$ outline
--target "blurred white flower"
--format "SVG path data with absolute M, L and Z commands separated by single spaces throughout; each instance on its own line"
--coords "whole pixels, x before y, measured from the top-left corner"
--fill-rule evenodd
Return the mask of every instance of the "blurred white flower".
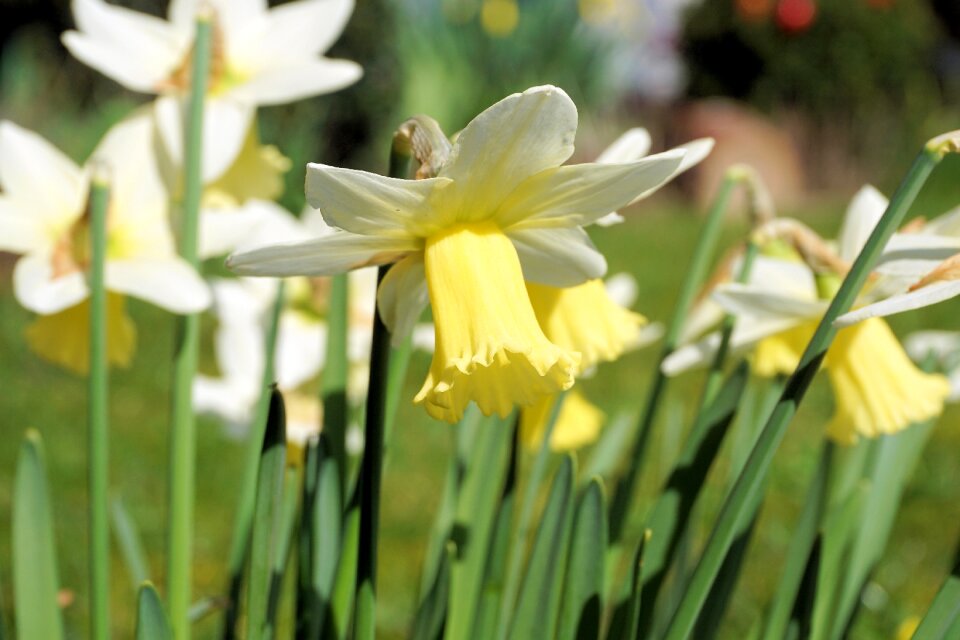
M 183 99 L 189 87 L 196 16 L 203 5 L 212 8 L 212 54 L 204 118 L 203 173 L 206 182 L 223 173 L 238 154 L 258 105 L 277 105 L 340 89 L 357 81 L 362 73 L 360 66 L 350 61 L 325 58 L 321 56 L 339 37 L 353 9 L 353 0 L 297 0 L 269 10 L 266 0 L 171 0 L 167 21 L 98 0 L 73 0 L 72 7 L 78 30 L 63 33 L 63 43 L 75 57 L 134 91 L 162 96 L 155 103 L 155 113 L 166 149 L 177 165 L 182 157 L 183 121 Z
M 0 123 L 0 182 L 4 190 L 0 198 L 0 249 L 23 255 L 14 268 L 15 295 L 24 307 L 41 314 L 51 314 L 77 304 L 88 296 L 85 272 L 89 258 L 86 200 L 89 188 L 89 168 L 80 168 L 41 137 L 7 121 Z M 107 221 L 106 287 L 109 291 L 134 296 L 176 313 L 190 313 L 202 310 L 210 304 L 210 292 L 194 269 L 177 255 L 167 217 L 167 196 L 155 167 L 149 144 L 153 131 L 151 119 L 141 114 L 120 123 L 109 131 L 91 157 L 106 166 L 110 177 L 110 196 Z
M 932 357 L 937 364 L 939 370 L 944 372 L 949 380 L 951 390 L 947 401 L 952 402 L 960 401 L 960 332 L 954 331 L 936 331 L 931 330 L 915 332 L 907 336 L 904 342 L 905 349 L 913 361 L 922 365 L 927 359 Z

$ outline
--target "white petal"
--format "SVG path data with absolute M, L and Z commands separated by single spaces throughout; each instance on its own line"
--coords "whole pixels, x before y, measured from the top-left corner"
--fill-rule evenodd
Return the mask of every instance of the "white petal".
M 803 262 L 775 258 L 759 255 L 755 259 L 749 277 L 749 285 L 759 288 L 778 291 L 782 294 L 799 299 L 816 300 L 818 295 L 814 274 Z M 739 272 L 742 258 L 735 261 L 732 270 L 733 274 Z
M 244 395 L 246 390 L 236 385 L 232 379 L 219 379 L 198 374 L 194 379 L 192 390 L 192 402 L 195 412 L 214 416 L 229 423 L 238 434 L 247 430 L 253 417 L 253 411 L 256 401 L 256 396 Z
M 323 365 L 325 354 L 327 327 L 325 323 L 308 318 L 303 314 L 295 312 L 286 312 L 281 315 L 276 354 L 276 380 L 281 389 L 293 390 L 317 375 Z
M 269 11 L 262 20 L 250 21 L 230 39 L 228 55 L 231 61 L 235 61 L 243 68 L 261 69 L 275 61 L 285 62 L 314 58 L 328 49 L 339 38 L 354 8 L 354 0 L 301 0 L 280 5 Z
M 414 239 L 404 238 L 399 239 L 358 235 L 347 232 L 338 232 L 321 238 L 298 243 L 281 244 L 233 254 L 227 260 L 227 267 L 239 275 L 262 276 L 286 276 L 304 275 L 308 276 L 331 275 L 366 266 L 385 264 L 399 260 L 407 254 L 422 250 L 422 243 Z
M 127 220 L 166 219 L 168 196 L 160 172 L 156 153 L 159 136 L 152 114 L 147 110 L 137 110 L 134 114 L 115 125 L 108 131 L 93 153 L 90 158 L 106 163 L 109 169 L 111 210 L 114 217 L 113 223 L 117 217 Z
M 887 198 L 871 185 L 866 185 L 859 190 L 848 206 L 838 240 L 840 257 L 851 263 L 858 255 L 889 204 Z
M 330 93 L 346 87 L 358 81 L 363 73 L 362 67 L 352 61 L 336 59 L 321 58 L 296 62 L 264 69 L 249 80 L 231 91 L 230 96 L 237 100 L 259 105 L 275 105 L 284 104 L 321 94 Z
M 563 226 L 587 224 L 627 204 L 658 186 L 672 175 L 681 162 L 684 152 L 675 150 L 623 164 L 603 164 L 593 163 L 564 166 L 544 171 L 524 181 L 505 201 L 495 216 L 502 228 L 534 226 Z
M 907 292 L 855 310 L 841 316 L 833 323 L 837 327 L 846 327 L 869 318 L 887 316 L 932 305 L 960 295 L 960 281 L 953 280 L 936 282 L 913 291 Z
M 431 323 L 423 323 L 415 325 L 412 335 L 412 344 L 413 348 L 431 353 L 435 350 L 435 326 Z
M 876 267 L 876 273 L 886 278 L 894 278 L 898 280 L 912 280 L 911 284 L 925 276 L 944 261 L 957 253 L 957 248 L 950 251 L 944 251 L 941 257 L 893 260 Z M 925 255 L 937 256 L 937 253 L 930 252 Z
M 78 30 L 64 33 L 62 39 L 64 44 L 78 59 L 132 90 L 148 93 L 155 93 L 159 84 L 170 76 L 188 52 L 191 39 L 189 34 L 165 21 L 152 16 L 98 0 L 73 0 L 72 7 Z
M 251 199 L 238 209 L 226 210 L 205 210 L 200 213 L 200 255 L 204 259 L 237 251 L 244 251 L 273 244 L 308 240 L 313 235 L 294 215 L 279 205 L 273 202 Z
M 651 145 L 651 138 L 649 132 L 643 128 L 633 128 L 624 133 L 597 157 L 596 162 L 605 164 L 610 163 L 621 163 L 636 160 L 648 155 Z
M 898 233 L 891 237 L 880 258 L 876 268 L 878 272 L 889 274 L 897 274 L 903 269 L 910 270 L 922 261 L 938 263 L 960 252 L 960 237 L 916 233 L 902 234 Z
M 212 298 L 209 287 L 188 263 L 177 257 L 171 257 L 164 259 L 141 259 L 111 260 L 107 262 L 105 270 L 106 285 L 109 290 L 120 292 L 141 299 L 178 314 L 193 313 L 204 310 L 210 305 Z
M 32 215 L 48 223 L 59 224 L 79 218 L 84 208 L 87 195 L 87 181 L 85 173 L 67 157 L 42 137 L 6 120 L 0 123 L 0 183 L 5 193 L 22 205 L 29 203 Z
M 774 289 L 768 289 L 735 283 L 730 283 L 718 286 L 711 297 L 728 312 L 737 315 L 775 319 L 794 319 L 798 321 L 808 318 L 813 318 L 823 314 L 829 305 L 827 301 L 796 298 Z
M 433 178 L 421 180 L 407 180 L 391 178 L 359 170 L 346 169 L 311 163 L 307 166 L 306 195 L 309 204 L 319 210 L 327 223 L 353 233 L 397 237 L 428 234 L 432 230 L 429 223 L 433 220 L 430 198 L 436 189 L 448 187 L 452 182 L 447 178 Z
M 34 253 L 22 257 L 17 262 L 13 272 L 14 292 L 18 300 L 25 308 L 40 314 L 52 314 L 73 306 L 86 298 L 89 293 L 83 274 L 78 271 L 55 278 L 50 258 L 45 253 Z
M 957 207 L 935 218 L 927 223 L 922 229 L 922 233 L 926 234 L 950 236 L 960 236 L 960 207 Z
M 176 24 L 181 28 L 194 28 L 199 9 L 203 4 L 208 4 L 214 8 L 218 20 L 229 19 L 230 26 L 234 28 L 245 21 L 263 16 L 267 11 L 268 5 L 266 0 L 171 0 L 168 9 L 168 17 L 170 21 Z
M 577 121 L 576 107 L 564 91 L 554 86 L 533 87 L 520 94 L 513 94 L 488 108 L 469 123 L 456 140 L 447 164 L 439 175 L 456 180 L 458 198 L 454 206 L 458 211 L 470 211 L 474 219 L 485 218 L 525 179 L 542 171 L 561 165 L 573 152 Z
M 377 295 L 377 303 L 381 318 L 386 326 L 391 331 L 393 344 L 399 345 L 409 336 L 429 302 L 429 297 L 425 274 L 423 254 L 412 254 L 391 267 L 380 284 Z
M 213 98 L 205 101 L 203 121 L 203 148 L 202 173 L 204 183 L 213 181 L 226 171 L 237 157 L 253 119 L 255 108 L 246 104 L 225 98 Z M 180 167 L 183 161 L 184 125 L 184 103 L 176 98 L 170 97 L 160 97 L 154 103 L 154 107 L 157 126 L 171 161 L 175 166 Z
M 260 394 L 264 365 L 265 341 L 265 330 L 259 317 L 251 317 L 242 322 L 232 321 L 225 321 L 222 311 L 218 309 L 218 318 L 220 322 L 214 337 L 214 341 L 218 367 L 221 373 L 238 392 L 238 403 L 255 402 Z
M 603 227 L 608 227 L 625 222 L 625 218 L 617 212 L 611 212 L 601 217 L 594 221 L 594 224 Z
M 903 343 L 906 351 L 914 361 L 921 362 L 932 355 L 942 362 L 946 362 L 960 354 L 960 333 L 953 331 L 937 331 L 929 330 L 915 332 L 907 336 Z
M 697 342 L 682 347 L 671 353 L 664 361 L 661 368 L 665 375 L 674 376 L 691 369 L 707 366 L 712 363 L 722 339 L 720 331 L 709 334 Z M 729 345 L 729 355 L 740 355 L 763 339 L 791 328 L 799 323 L 795 320 L 781 319 L 777 320 L 742 317 L 737 320 Z
M 607 293 L 613 301 L 621 307 L 628 308 L 632 306 L 636 300 L 638 292 L 638 285 L 636 280 L 630 273 L 622 272 L 613 275 L 605 280 L 604 285 Z
M 18 207 L 8 198 L 0 196 L 0 250 L 15 253 L 26 253 L 36 250 L 41 250 L 48 245 L 49 241 L 39 220 L 32 217 L 30 212 Z
M 507 234 L 517 250 L 525 279 L 537 283 L 558 287 L 566 287 L 580 284 L 588 280 L 602 277 L 606 271 L 606 262 L 602 254 L 598 252 L 585 232 L 580 227 L 564 228 L 509 230 Z

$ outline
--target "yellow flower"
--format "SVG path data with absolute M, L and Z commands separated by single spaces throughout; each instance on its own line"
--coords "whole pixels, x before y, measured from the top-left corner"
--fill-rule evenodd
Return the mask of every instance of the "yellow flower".
M 777 376 L 787 376 L 793 373 L 797 366 L 804 350 L 815 332 L 818 322 L 810 321 L 762 339 L 757 343 L 753 356 L 752 368 L 757 375 L 769 378 Z
M 481 24 L 485 32 L 494 37 L 505 37 L 511 34 L 516 28 L 519 21 L 519 9 L 516 0 L 484 0 L 480 13 Z
M 551 436 L 550 449 L 558 452 L 578 449 L 595 441 L 599 435 L 606 418 L 605 414 L 597 407 L 588 401 L 578 389 L 573 389 L 564 396 L 563 403 Z M 531 449 L 539 448 L 551 413 L 559 395 L 546 396 L 533 405 L 522 410 L 519 427 L 521 440 L 525 446 Z
M 394 263 L 378 289 L 379 313 L 397 341 L 408 336 L 427 303 L 433 306 L 437 347 L 428 378 L 416 399 L 433 416 L 456 422 L 471 400 L 485 413 L 507 414 L 515 404 L 526 406 L 572 385 L 580 357 L 548 341 L 537 323 L 523 280 L 558 287 L 569 287 L 602 276 L 607 265 L 581 228 L 667 181 L 678 169 L 686 151 L 676 150 L 630 162 L 560 166 L 572 155 L 577 121 L 576 107 L 562 90 L 547 86 L 512 95 L 489 108 L 467 125 L 437 167 L 437 177 L 415 180 L 394 179 L 364 172 L 315 164 L 308 165 L 307 199 L 337 231 L 319 239 L 233 254 L 227 264 L 243 276 L 329 275 L 364 266 Z
M 32 350 L 43 358 L 80 375 L 85 375 L 89 370 L 90 307 L 88 298 L 77 304 L 50 315 L 39 315 L 26 330 L 26 339 Z M 108 292 L 106 310 L 107 342 L 107 358 L 110 365 L 124 367 L 129 366 L 135 349 L 136 329 L 132 320 L 125 312 L 124 296 Z
M 428 239 L 425 254 L 426 276 L 433 307 L 437 338 L 433 360 L 427 379 L 414 401 L 423 404 L 430 416 L 452 422 L 459 420 L 467 403 L 472 399 L 487 413 L 496 412 L 503 417 L 511 411 L 515 402 L 526 407 L 542 396 L 572 386 L 579 355 L 565 350 L 547 341 L 526 298 L 519 259 L 509 239 L 491 222 L 456 225 Z M 496 306 L 488 303 L 493 299 L 500 300 Z
M 637 339 L 640 329 L 646 322 L 644 317 L 617 304 L 610 297 L 602 281 L 596 279 L 573 287 L 561 288 L 533 283 L 527 283 L 527 290 L 539 323 L 550 341 L 567 350 L 581 353 L 581 370 L 589 369 L 602 361 L 611 361 L 617 358 Z
M 283 175 L 291 168 L 291 161 L 274 146 L 260 144 L 256 124 L 252 124 L 248 132 L 242 148 L 229 169 L 213 182 L 204 188 L 203 203 L 204 207 L 237 207 L 252 198 L 267 201 L 278 199 L 283 191 Z
M 837 406 L 835 414 L 827 428 L 827 435 L 842 444 L 854 444 L 860 436 L 871 437 L 898 432 L 913 423 L 924 421 L 939 415 L 950 392 L 949 382 L 943 375 L 923 373 L 912 363 L 886 322 L 876 317 L 839 331 L 826 357 L 825 366 L 834 390 Z

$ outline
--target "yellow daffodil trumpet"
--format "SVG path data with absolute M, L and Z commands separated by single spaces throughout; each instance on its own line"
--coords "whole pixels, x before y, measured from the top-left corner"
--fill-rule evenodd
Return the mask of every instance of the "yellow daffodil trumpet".
M 578 389 L 573 389 L 566 394 L 550 439 L 550 449 L 556 452 L 572 451 L 593 443 L 598 437 L 606 419 L 605 413 L 586 399 Z M 553 408 L 559 396 L 555 395 L 544 397 L 522 411 L 519 425 L 521 442 L 529 449 L 537 450 L 540 446 Z

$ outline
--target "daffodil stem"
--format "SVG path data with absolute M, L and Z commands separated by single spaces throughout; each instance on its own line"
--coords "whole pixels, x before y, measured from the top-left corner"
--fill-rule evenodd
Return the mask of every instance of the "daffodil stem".
M 256 487 L 263 441 L 272 393 L 272 386 L 275 376 L 275 358 L 280 316 L 284 302 L 285 281 L 280 280 L 269 319 L 264 347 L 264 367 L 260 385 L 261 393 L 254 411 L 247 440 L 243 477 L 241 482 L 240 497 L 234 520 L 233 534 L 228 561 L 229 584 L 224 626 L 222 637 L 227 640 L 235 637 L 242 591 L 243 572 L 252 534 L 252 525 L 256 496 Z
M 192 551 L 196 445 L 195 424 L 192 402 L 192 388 L 198 360 L 199 338 L 199 315 L 191 314 L 180 319 L 174 367 L 169 477 L 168 581 L 167 592 L 170 619 L 174 637 L 178 640 L 188 640 L 191 633 L 189 617 L 192 575 Z M 199 267 L 198 248 L 198 221 L 202 182 L 202 142 L 204 98 L 206 93 L 210 59 L 211 19 L 208 11 L 197 16 L 193 55 L 190 91 L 185 133 L 183 175 L 183 200 L 181 212 L 179 246 L 180 255 L 193 266 Z
M 348 276 L 343 273 L 332 277 L 328 308 L 327 341 L 324 367 L 320 393 L 323 407 L 323 432 L 330 449 L 330 455 L 336 461 L 340 476 L 340 486 L 347 490 L 346 474 L 349 467 L 346 449 L 346 434 L 348 422 L 347 400 L 348 359 L 347 354 L 349 297 Z
M 109 186 L 105 176 L 95 172 L 92 180 L 89 202 L 91 241 L 91 259 L 89 275 L 90 301 L 90 365 L 88 411 L 88 485 L 90 505 L 89 519 L 90 535 L 90 590 L 91 595 L 90 638 L 98 640 L 109 638 L 109 510 L 108 487 L 109 466 L 108 427 L 108 379 L 105 271 L 106 247 L 106 219 L 109 196 Z
M 356 590 L 355 637 L 359 640 L 373 640 L 375 636 L 376 604 L 376 573 L 379 513 L 383 459 L 387 396 L 390 361 L 390 335 L 379 314 L 379 309 L 375 307 L 365 421 L 364 447 L 357 489 L 360 509 Z M 402 134 L 398 132 L 395 136 L 390 155 L 388 175 L 395 178 L 405 178 L 410 160 L 409 149 L 403 146 Z M 389 269 L 389 265 L 378 269 L 378 287 Z
M 371 350 L 370 373 L 366 410 L 364 448 L 358 486 L 360 502 L 359 554 L 358 558 L 357 587 L 356 637 L 360 640 L 372 640 L 375 636 L 375 617 L 377 546 L 384 435 L 387 384 L 390 350 L 390 336 L 377 311 L 375 315 Z M 388 267 L 381 267 L 378 272 L 378 285 L 388 271 Z
M 527 539 L 540 486 L 543 480 L 550 455 L 550 442 L 566 395 L 565 391 L 556 397 L 548 419 L 536 457 L 527 479 L 516 527 L 510 547 L 504 581 L 500 607 L 497 638 L 503 640 L 507 637 L 512 619 L 512 614 L 517 602 L 524 556 L 527 548 Z M 519 416 L 514 429 L 519 429 Z
M 648 441 L 667 383 L 661 367 L 662 363 L 677 347 L 683 326 L 697 292 L 706 277 L 722 228 L 722 224 L 733 190 L 742 179 L 739 172 L 728 172 L 722 182 L 717 196 L 710 209 L 692 256 L 690 266 L 680 291 L 672 319 L 668 327 L 649 391 L 645 407 L 638 424 L 637 435 L 628 458 L 629 466 L 624 476 L 615 487 L 610 510 L 610 541 L 615 542 L 620 539 L 639 476 Z
M 941 150 L 928 148 L 920 154 L 891 200 L 889 206 L 871 234 L 826 312 L 759 436 L 747 461 L 723 506 L 698 564 L 664 637 L 668 640 L 682 640 L 690 636 L 700 611 L 725 559 L 743 518 L 754 505 L 780 442 L 836 334 L 833 322 L 850 308 L 863 286 L 883 248 L 902 220 L 932 171 L 942 157 Z
M 733 314 L 727 313 L 722 320 L 721 329 L 721 341 L 708 372 L 701 399 L 699 411 L 703 411 L 712 401 L 718 392 L 723 380 L 723 368 L 729 351 L 730 343 L 736 320 Z M 758 244 L 748 240 L 746 245 L 740 268 L 736 277 L 737 283 L 746 283 L 749 278 L 752 267 L 759 250 Z

